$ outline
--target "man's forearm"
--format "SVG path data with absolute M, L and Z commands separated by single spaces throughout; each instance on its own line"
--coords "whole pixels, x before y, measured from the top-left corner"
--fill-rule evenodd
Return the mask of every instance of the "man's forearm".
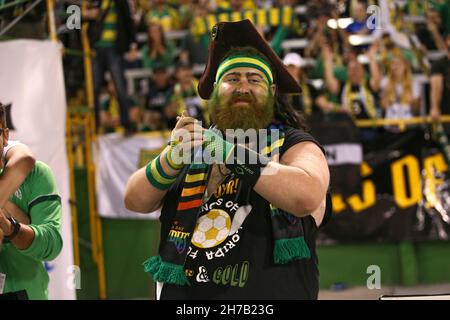
M 325 196 L 325 192 L 319 180 L 300 168 L 292 167 L 284 165 L 272 161 L 265 167 L 266 175 L 264 170 L 254 188 L 255 191 L 268 201 L 277 207 L 282 209 L 294 215 L 302 217 L 310 214 L 319 207 Z M 267 174 L 269 170 L 275 172 L 274 174 Z
M 17 234 L 13 236 L 15 229 L 13 224 L 8 218 L 9 214 L 3 210 L 0 210 L 0 227 L 5 237 L 12 237 L 11 243 L 19 249 L 27 249 L 32 243 L 34 239 L 34 231 L 30 227 L 25 224 L 20 223 L 20 228 Z
M 62 249 L 63 244 L 63 240 L 59 230 L 60 226 L 55 222 L 47 221 L 49 222 L 37 225 L 25 225 L 21 224 L 20 232 L 10 242 L 25 255 L 41 261 L 49 261 L 54 259 L 58 256 Z
M 13 156 L 8 161 L 3 172 L 0 176 L 0 208 L 3 208 L 11 195 L 18 189 L 34 166 L 35 162 L 35 158 L 31 155 L 19 155 L 17 156 Z
M 124 200 L 126 208 L 132 211 L 143 213 L 147 213 L 152 212 L 160 208 L 163 200 L 168 190 L 162 190 L 157 188 L 150 183 L 146 174 L 146 167 L 139 170 L 131 176 L 126 187 Z M 166 174 L 170 176 L 177 176 L 180 170 L 172 168 L 168 162 L 167 153 L 170 147 L 167 147 L 159 156 L 161 167 Z
M 28 225 L 22 224 L 19 233 L 11 241 L 12 244 L 17 248 L 21 250 L 24 250 L 30 247 L 35 237 L 34 231 Z

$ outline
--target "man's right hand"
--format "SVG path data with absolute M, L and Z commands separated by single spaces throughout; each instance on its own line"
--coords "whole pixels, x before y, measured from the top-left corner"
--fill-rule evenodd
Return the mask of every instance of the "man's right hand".
M 188 160 L 192 159 L 192 152 L 195 148 L 199 148 L 203 142 L 203 133 L 205 130 L 201 125 L 199 121 L 194 118 L 188 116 L 186 112 L 182 112 L 184 113 L 179 117 L 175 127 L 171 134 L 171 138 L 170 142 L 171 146 L 171 156 L 173 161 L 177 164 L 187 164 Z

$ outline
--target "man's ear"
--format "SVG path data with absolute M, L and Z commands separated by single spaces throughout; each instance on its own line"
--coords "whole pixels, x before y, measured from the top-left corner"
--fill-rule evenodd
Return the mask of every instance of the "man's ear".
M 272 95 L 275 96 L 276 92 L 276 86 L 277 85 L 273 84 L 270 86 L 270 90 L 272 90 Z

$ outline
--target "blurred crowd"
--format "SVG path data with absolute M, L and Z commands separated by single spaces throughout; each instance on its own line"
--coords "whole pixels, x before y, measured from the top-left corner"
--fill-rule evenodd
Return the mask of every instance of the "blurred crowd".
M 197 95 L 197 82 L 207 60 L 210 23 L 224 19 L 234 19 L 236 12 L 242 17 L 247 13 L 254 17 L 258 28 L 302 87 L 303 94 L 288 96 L 290 102 L 309 119 L 325 121 L 334 113 L 345 114 L 356 120 L 381 118 L 396 119 L 425 115 L 438 119 L 441 114 L 450 114 L 450 68 L 449 64 L 450 32 L 450 0 L 444 0 L 261 0 L 130 0 L 124 1 L 105 0 L 91 2 L 82 21 L 91 20 L 91 45 L 96 53 L 93 59 L 93 67 L 98 127 L 101 133 L 121 131 L 126 134 L 172 128 L 178 115 L 184 110 L 208 126 L 209 120 L 207 103 Z M 83 59 L 66 53 L 64 60 L 67 93 L 70 105 L 85 105 L 83 66 Z M 65 27 L 67 15 L 59 14 L 58 36 L 67 48 L 82 50 L 80 33 Z M 361 129 L 361 140 L 368 143 L 377 139 L 381 130 L 394 134 L 400 131 L 397 125 L 387 125 L 380 129 Z M 63 13 L 73 1 L 62 1 L 56 9 Z M 285 23 L 286 9 L 291 8 L 292 19 Z M 206 32 L 197 30 L 203 20 Z M 279 13 L 278 19 L 270 18 Z M 101 32 L 96 34 L 95 25 Z

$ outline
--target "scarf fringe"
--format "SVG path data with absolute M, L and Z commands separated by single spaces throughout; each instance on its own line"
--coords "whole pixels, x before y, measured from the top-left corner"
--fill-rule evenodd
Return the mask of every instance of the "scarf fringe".
M 311 257 L 311 253 L 303 236 L 301 237 L 286 239 L 280 239 L 275 241 L 274 253 L 273 255 L 275 264 L 285 264 L 293 260 L 304 259 L 302 258 L 308 259 Z
M 166 262 L 162 260 L 161 256 L 157 255 L 150 258 L 143 263 L 145 272 L 150 273 L 152 276 L 155 282 L 160 282 L 173 284 L 178 285 L 190 285 L 190 283 L 186 276 L 184 269 L 184 266 Z

